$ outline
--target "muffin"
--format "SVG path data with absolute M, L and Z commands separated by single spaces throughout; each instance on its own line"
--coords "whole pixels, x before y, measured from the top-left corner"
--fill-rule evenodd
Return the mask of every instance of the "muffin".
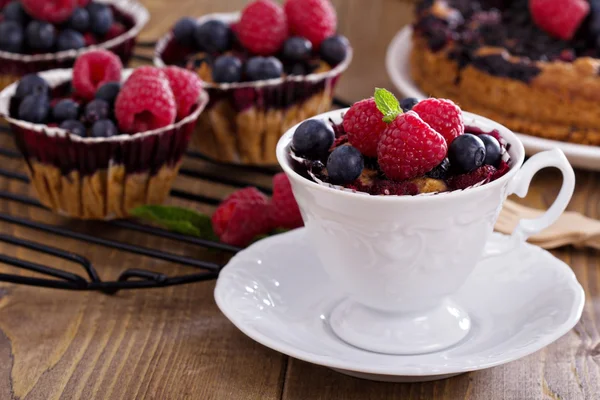
M 269 0 L 259 0 L 250 3 L 240 14 L 210 14 L 197 19 L 185 18 L 179 21 L 170 32 L 158 41 L 155 51 L 155 66 L 177 65 L 197 72 L 204 82 L 210 97 L 210 102 L 198 125 L 198 133 L 192 138 L 193 148 L 214 160 L 231 163 L 250 165 L 276 166 L 275 147 L 281 135 L 290 127 L 305 119 L 330 109 L 335 87 L 342 73 L 348 66 L 352 57 L 352 50 L 346 38 L 336 34 L 337 22 L 334 9 L 327 0 L 303 1 L 287 0 L 283 8 Z
M 126 0 L 97 0 L 89 2 L 84 6 L 85 1 L 71 2 L 46 2 L 30 0 L 13 0 L 4 6 L 0 13 L 0 90 L 27 74 L 46 70 L 72 67 L 78 55 L 86 51 L 99 48 L 110 50 L 119 56 L 124 64 L 128 62 L 132 54 L 137 36 L 149 19 L 148 11 L 138 2 Z
M 104 50 L 96 50 L 80 55 L 72 69 L 59 69 L 28 75 L 0 92 L 0 114 L 7 119 L 13 129 L 17 146 L 24 156 L 31 181 L 40 200 L 44 205 L 63 215 L 84 219 L 110 219 L 127 217 L 131 209 L 141 205 L 162 203 L 168 194 L 199 116 L 209 101 L 196 74 L 173 66 L 163 70 L 152 67 L 141 67 L 134 70 L 122 70 L 118 56 Z

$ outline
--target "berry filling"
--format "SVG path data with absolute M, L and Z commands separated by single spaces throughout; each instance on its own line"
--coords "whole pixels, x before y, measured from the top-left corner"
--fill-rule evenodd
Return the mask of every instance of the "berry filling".
M 303 122 L 294 133 L 290 147 L 290 157 L 295 170 L 301 175 L 318 183 L 374 195 L 412 195 L 453 191 L 479 186 L 495 180 L 507 173 L 510 168 L 509 146 L 496 129 L 487 133 L 475 127 L 465 126 L 461 109 L 449 100 L 431 98 L 419 102 L 415 99 L 405 99 L 399 102 L 388 92 L 383 89 L 377 89 L 374 98 L 363 100 L 354 104 L 345 114 L 341 124 L 314 119 Z M 412 110 L 402 111 L 401 104 L 412 106 Z M 376 155 L 372 153 L 372 142 L 376 142 Z M 384 121 L 383 126 L 373 121 Z

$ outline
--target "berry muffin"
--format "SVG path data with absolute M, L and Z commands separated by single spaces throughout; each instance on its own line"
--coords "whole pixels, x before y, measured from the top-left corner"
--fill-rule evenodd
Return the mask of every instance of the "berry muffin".
M 600 92 L 600 5 L 597 1 L 575 0 L 421 0 L 417 6 L 411 61 L 411 75 L 427 95 L 450 98 L 459 103 L 463 108 L 490 118 L 516 131 L 545 138 L 584 144 L 600 145 L 600 112 L 597 106 Z
M 249 3 L 241 14 L 211 14 L 198 19 L 183 18 L 174 26 L 173 30 L 158 42 L 155 57 L 156 66 L 177 65 L 197 72 L 203 80 L 210 97 L 210 103 L 199 124 L 200 133 L 193 137 L 194 148 L 213 159 L 226 162 L 259 165 L 276 165 L 275 148 L 279 138 L 288 128 L 305 119 L 328 110 L 331 105 L 334 89 L 341 74 L 351 62 L 352 50 L 346 38 L 336 34 L 337 20 L 335 12 L 328 0 L 287 0 L 282 7 L 270 0 L 258 0 Z
M 134 48 L 136 37 L 149 19 L 149 14 L 143 6 L 135 1 L 121 0 L 12 0 L 0 8 L 0 90 L 25 75 L 45 70 L 72 67 L 78 54 L 91 49 L 100 48 L 110 50 L 119 56 L 124 64 L 128 62 Z
M 430 98 L 419 102 L 415 99 L 408 98 L 398 102 L 391 93 L 383 89 L 376 89 L 374 97 L 357 102 L 344 114 L 342 124 L 336 125 L 317 119 L 309 119 L 298 126 L 293 135 L 289 152 L 298 173 L 321 184 L 372 195 L 425 195 L 467 189 L 485 184 L 501 177 L 510 169 L 510 159 L 507 149 L 509 145 L 503 140 L 498 131 L 484 132 L 474 127 L 465 126 L 463 114 L 460 108 L 450 100 Z
M 81 54 L 72 69 L 62 69 L 27 75 L 0 93 L 0 114 L 8 120 L 14 132 L 16 143 L 25 158 L 32 183 L 42 203 L 53 210 L 67 216 L 85 219 L 109 219 L 126 217 L 131 209 L 141 205 L 161 203 L 168 195 L 198 118 L 209 100 L 197 75 L 177 67 L 161 69 L 153 67 L 141 67 L 134 70 L 123 70 L 120 58 L 105 50 L 96 50 Z

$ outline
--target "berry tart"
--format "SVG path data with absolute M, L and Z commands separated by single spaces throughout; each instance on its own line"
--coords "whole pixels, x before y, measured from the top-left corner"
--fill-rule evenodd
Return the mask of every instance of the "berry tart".
M 597 107 L 600 90 L 600 7 L 599 1 L 573 0 L 421 0 L 416 9 L 411 60 L 411 75 L 427 95 L 451 98 L 470 111 L 486 116 L 516 131 L 545 138 L 584 144 L 600 145 L 600 114 Z
M 199 126 L 202 134 L 194 137 L 194 147 L 211 158 L 224 162 L 259 165 L 276 165 L 275 148 L 280 136 L 290 127 L 305 119 L 328 110 L 331 105 L 334 89 L 341 74 L 348 66 L 352 57 L 352 51 L 347 39 L 336 33 L 337 17 L 329 0 L 286 0 L 283 7 L 270 0 L 257 0 L 249 3 L 240 14 L 211 14 L 198 19 L 182 18 L 170 32 L 158 42 L 155 55 L 155 65 L 177 65 L 196 71 L 204 81 L 211 100 L 206 113 L 202 116 Z
M 25 158 L 31 180 L 42 203 L 56 212 L 72 217 L 86 219 L 109 219 L 126 217 L 133 208 L 141 205 L 162 203 L 168 194 L 199 116 L 208 102 L 208 98 L 197 75 L 178 67 L 158 68 L 146 66 L 131 70 L 123 70 L 120 59 L 113 53 L 105 50 L 94 50 L 78 56 L 73 69 L 59 69 L 28 75 L 0 92 L 0 114 L 8 120 L 14 132 L 17 146 Z
M 509 146 L 496 130 L 485 132 L 475 127 L 465 126 L 463 114 L 460 108 L 450 100 L 431 98 L 419 102 L 411 97 L 398 102 L 392 94 L 384 89 L 376 89 L 374 98 L 365 99 L 353 104 L 343 116 L 343 122 L 337 125 L 320 119 L 310 119 L 300 123 L 294 132 L 289 150 L 296 171 L 305 177 L 321 184 L 340 189 L 372 195 L 428 195 L 480 186 L 497 179 L 510 170 Z
M 110 50 L 119 56 L 123 63 L 127 64 L 135 45 L 136 37 L 149 19 L 149 14 L 143 6 L 135 1 L 120 0 L 13 0 L 0 7 L 0 90 L 27 74 L 53 69 L 72 67 L 78 54 L 91 49 L 100 48 Z

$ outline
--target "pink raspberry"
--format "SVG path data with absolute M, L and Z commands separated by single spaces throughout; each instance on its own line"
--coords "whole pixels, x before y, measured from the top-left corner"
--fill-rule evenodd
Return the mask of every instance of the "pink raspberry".
M 312 43 L 314 48 L 318 49 L 322 41 L 328 37 L 335 34 L 337 27 L 337 18 L 335 10 L 329 0 L 287 0 L 284 5 L 285 13 L 289 22 L 290 29 L 293 34 L 307 38 Z
M 343 121 L 344 130 L 348 135 L 348 141 L 364 155 L 370 157 L 377 157 L 377 147 L 380 135 L 387 126 L 383 119 L 383 115 L 377 108 L 374 98 L 370 98 L 359 101 L 353 104 L 344 116 Z
M 20 0 L 24 9 L 29 15 L 35 19 L 55 23 L 61 23 L 69 19 L 77 5 L 77 0 Z
M 177 105 L 177 118 L 181 119 L 189 115 L 193 106 L 197 103 L 202 90 L 202 82 L 197 74 L 181 68 L 173 66 L 163 69 L 175 97 Z
M 271 205 L 271 218 L 275 227 L 290 229 L 294 229 L 303 226 L 303 220 L 297 203 L 295 198 L 288 178 L 286 174 L 282 172 L 275 175 L 273 179 L 273 193 Z
M 590 10 L 589 2 L 582 0 L 529 0 L 529 7 L 532 18 L 536 25 L 554 37 L 564 40 L 571 40 Z
M 119 129 L 123 132 L 134 133 L 157 129 L 167 126 L 175 122 L 177 110 L 176 105 L 175 98 L 167 80 L 155 75 L 148 74 L 146 75 L 139 75 L 133 79 L 129 78 L 118 94 L 115 104 L 115 115 L 119 125 Z
M 448 99 L 428 98 L 417 103 L 411 110 L 415 112 L 428 124 L 437 132 L 445 138 L 448 145 L 458 136 L 464 133 L 464 124 L 462 111 L 455 103 Z
M 288 28 L 285 14 L 279 5 L 270 0 L 257 0 L 248 4 L 242 12 L 241 18 L 235 27 L 235 31 L 241 44 L 251 52 L 260 55 L 271 55 L 277 52 L 281 47 L 288 35 Z
M 113 81 L 121 81 L 122 64 L 119 58 L 113 53 L 106 50 L 93 50 L 80 55 L 77 59 L 74 65 L 72 82 L 74 89 L 78 96 L 84 99 L 89 100 L 93 99 L 97 89 L 105 83 Z

